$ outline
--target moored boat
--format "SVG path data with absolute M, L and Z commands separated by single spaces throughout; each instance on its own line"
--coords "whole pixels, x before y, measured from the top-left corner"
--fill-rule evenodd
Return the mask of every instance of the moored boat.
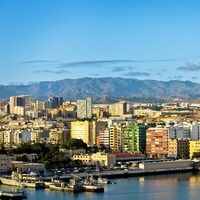
M 111 183 L 110 180 L 109 180 L 106 178 L 98 177 L 97 182 L 99 184 L 110 184 Z
M 90 177 L 86 177 L 83 181 L 83 187 L 86 192 L 104 192 L 104 187 L 103 185 L 98 183 L 97 180 L 95 180 L 91 175 Z
M 26 193 L 22 190 L 17 190 L 19 191 L 0 191 L 0 199 L 10 199 L 19 200 L 27 198 L 27 197 Z

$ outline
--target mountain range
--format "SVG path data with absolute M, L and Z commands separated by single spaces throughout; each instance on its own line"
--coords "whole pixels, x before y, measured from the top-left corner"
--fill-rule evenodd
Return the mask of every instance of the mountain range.
M 56 81 L 44 81 L 36 83 L 32 83 L 25 85 L 0 85 L 0 95 L 1 99 L 6 99 L 10 96 L 15 95 L 25 94 L 32 95 L 33 98 L 41 99 L 45 99 L 51 96 L 62 96 L 68 100 L 72 100 L 84 98 L 90 96 L 100 102 L 113 101 L 116 99 L 157 99 L 183 98 L 200 98 L 200 84 L 189 81 L 182 81 L 174 80 L 166 81 L 146 80 L 142 80 L 123 78 L 106 77 L 104 78 L 89 78 L 71 79 L 67 79 Z

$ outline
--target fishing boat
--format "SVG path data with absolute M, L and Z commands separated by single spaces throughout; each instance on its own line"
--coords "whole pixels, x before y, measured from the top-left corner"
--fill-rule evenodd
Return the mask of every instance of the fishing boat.
M 78 179 L 76 178 L 72 178 L 71 180 L 70 178 L 68 185 L 67 184 L 69 191 L 76 192 L 80 192 L 84 190 L 82 182 Z
M 97 182 L 99 184 L 110 184 L 111 183 L 110 180 L 109 180 L 106 178 L 98 177 Z
M 19 190 L 15 191 L 0 191 L 0 199 L 8 199 L 19 200 L 27 198 L 27 196 L 24 190 Z
M 11 176 L 4 176 L 0 177 L 0 182 L 5 185 L 15 186 L 19 186 L 35 188 L 37 189 L 38 188 L 44 188 L 45 186 L 44 182 L 38 177 L 36 180 L 36 178 L 32 179 L 34 178 L 28 176 L 24 177 L 21 176 L 23 175 L 17 172 L 12 172 Z
M 91 175 L 90 177 L 86 177 L 83 181 L 83 187 L 86 192 L 104 192 L 104 187 L 103 185 L 98 183 L 97 180 L 95 180 Z

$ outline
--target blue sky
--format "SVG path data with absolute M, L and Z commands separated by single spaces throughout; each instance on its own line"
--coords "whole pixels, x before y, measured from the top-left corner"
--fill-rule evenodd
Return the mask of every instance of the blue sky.
M 0 84 L 26 83 L 49 80 L 58 80 L 68 78 L 93 77 L 103 77 L 107 76 L 118 77 L 142 79 L 169 80 L 175 79 L 180 80 L 188 80 L 200 83 L 200 0 L 0 0 Z

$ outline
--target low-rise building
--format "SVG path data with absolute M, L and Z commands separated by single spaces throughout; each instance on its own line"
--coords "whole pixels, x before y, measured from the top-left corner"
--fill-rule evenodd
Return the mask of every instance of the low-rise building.
M 158 162 L 151 162 L 139 163 L 139 167 L 140 169 L 149 170 L 160 170 L 169 169 L 173 170 L 173 169 L 175 170 L 179 168 L 182 169 L 188 168 L 192 168 L 194 163 L 194 162 L 190 160 L 180 160 L 176 161 L 172 161 Z
M 12 166 L 11 161 L 15 160 L 14 159 L 14 156 L 9 156 L 5 154 L 0 154 L 0 172 L 6 172 L 12 170 Z
M 200 140 L 192 140 L 190 141 L 189 142 L 189 154 L 190 158 L 192 158 L 195 152 L 196 153 L 200 153 Z
M 32 163 L 20 161 L 11 161 L 12 169 L 18 169 L 19 172 L 25 173 L 33 171 L 33 172 L 42 171 L 44 172 L 45 170 L 45 165 L 40 163 Z
M 111 154 L 99 152 L 98 153 L 90 154 L 85 154 L 75 155 L 73 156 L 73 160 L 80 160 L 84 163 L 90 165 L 99 164 L 101 166 L 114 166 L 116 163 L 116 156 Z
M 168 141 L 168 157 L 179 158 L 185 159 L 189 158 L 189 140 L 187 139 L 183 139 L 169 138 Z

